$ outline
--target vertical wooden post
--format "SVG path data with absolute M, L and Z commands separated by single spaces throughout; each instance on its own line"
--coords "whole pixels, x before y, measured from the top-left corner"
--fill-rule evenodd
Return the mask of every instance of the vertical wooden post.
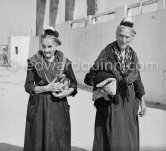
M 57 15 L 58 10 L 59 0 L 50 0 L 49 14 L 49 25 L 53 27 L 55 27 Z
M 43 30 L 44 18 L 45 14 L 46 0 L 37 0 L 37 3 L 36 8 L 37 6 L 36 11 L 37 9 L 36 14 L 36 36 L 38 36 L 42 35 Z
M 76 0 L 65 0 L 65 21 L 73 20 L 74 13 L 75 1 Z
M 87 16 L 92 15 L 93 15 L 97 14 L 98 8 L 97 4 L 97 0 L 87 0 Z

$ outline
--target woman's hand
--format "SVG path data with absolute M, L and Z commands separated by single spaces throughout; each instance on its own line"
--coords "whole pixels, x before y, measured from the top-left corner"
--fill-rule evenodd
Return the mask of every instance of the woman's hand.
M 71 88 L 67 89 L 61 90 L 61 92 L 57 94 L 58 93 L 53 92 L 52 94 L 56 97 L 61 98 L 66 97 L 71 94 L 74 90 L 73 88 Z
M 141 117 L 145 116 L 147 112 L 147 109 L 144 98 L 143 96 L 140 101 L 140 112 L 139 113 L 140 117 Z
M 53 80 L 53 81 L 46 86 L 46 91 L 45 89 L 46 92 L 51 91 L 52 92 L 56 91 L 60 91 L 61 85 L 59 82 L 54 83 L 56 79 Z

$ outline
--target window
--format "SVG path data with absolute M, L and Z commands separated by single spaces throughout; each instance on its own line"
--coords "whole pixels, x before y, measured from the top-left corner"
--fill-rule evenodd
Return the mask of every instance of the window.
M 15 54 L 18 54 L 18 47 L 15 47 Z

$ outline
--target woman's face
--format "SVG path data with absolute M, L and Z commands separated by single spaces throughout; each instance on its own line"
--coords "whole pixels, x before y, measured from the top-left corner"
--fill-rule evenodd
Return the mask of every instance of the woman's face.
M 131 30 L 127 27 L 122 27 L 124 28 L 120 28 L 117 32 L 116 38 L 119 46 L 121 50 L 127 49 L 126 48 L 130 43 L 132 41 L 133 37 L 131 33 Z
M 58 45 L 53 39 L 54 38 L 52 38 L 48 36 L 42 39 L 42 50 L 44 57 L 46 57 L 48 59 L 52 58 L 54 54 L 57 49 Z

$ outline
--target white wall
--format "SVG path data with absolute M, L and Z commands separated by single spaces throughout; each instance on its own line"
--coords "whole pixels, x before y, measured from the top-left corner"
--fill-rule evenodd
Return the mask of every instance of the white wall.
M 140 61 L 143 67 L 141 71 L 142 79 L 145 87 L 146 93 L 146 99 L 151 102 L 160 102 L 166 104 L 166 59 L 165 61 L 166 55 L 166 45 L 165 41 L 166 37 L 166 20 L 163 19 L 166 18 L 166 9 L 161 9 L 162 0 L 159 4 L 159 10 L 157 11 L 141 15 L 134 16 L 132 17 L 135 24 L 135 29 L 136 27 L 137 34 L 133 43 L 132 46 L 137 53 Z M 123 7 L 116 9 L 116 16 L 115 20 L 110 21 L 96 24 L 92 25 L 88 25 L 80 28 L 75 28 L 73 29 L 69 28 L 70 22 L 63 23 L 58 25 L 57 28 L 60 33 L 60 37 L 62 42 L 61 48 L 65 53 L 73 62 L 73 66 L 79 83 L 84 84 L 83 80 L 85 75 L 92 64 L 103 48 L 109 43 L 115 39 L 115 32 L 117 24 L 120 22 L 119 18 L 123 19 L 124 15 L 122 12 L 124 12 Z
M 0 44 L 7 44 L 8 38 L 10 36 L 19 36 L 17 35 L 26 36 L 34 36 L 36 32 L 36 0 L 1 0 L 0 3 L 0 34 Z M 126 1 L 118 0 L 98 0 L 99 13 L 114 9 L 115 7 L 120 6 L 138 1 L 139 0 L 124 0 Z M 75 2 L 74 19 L 76 19 L 86 17 L 87 11 L 86 0 L 75 0 Z M 56 23 L 58 24 L 64 22 L 65 18 L 65 0 L 60 0 L 58 14 Z M 45 19 L 44 26 L 48 26 L 48 16 L 49 0 L 47 0 L 46 13 Z
M 31 43 L 30 44 L 31 40 L 31 37 L 27 36 L 13 36 L 9 38 L 10 43 L 9 46 L 9 51 L 10 55 L 9 53 L 10 58 L 9 59 L 12 67 L 13 64 L 13 68 L 15 66 L 19 67 L 17 66 L 23 67 L 27 64 L 27 60 L 29 52 L 31 45 L 30 47 Z M 16 47 L 18 47 L 18 54 L 16 54 Z

